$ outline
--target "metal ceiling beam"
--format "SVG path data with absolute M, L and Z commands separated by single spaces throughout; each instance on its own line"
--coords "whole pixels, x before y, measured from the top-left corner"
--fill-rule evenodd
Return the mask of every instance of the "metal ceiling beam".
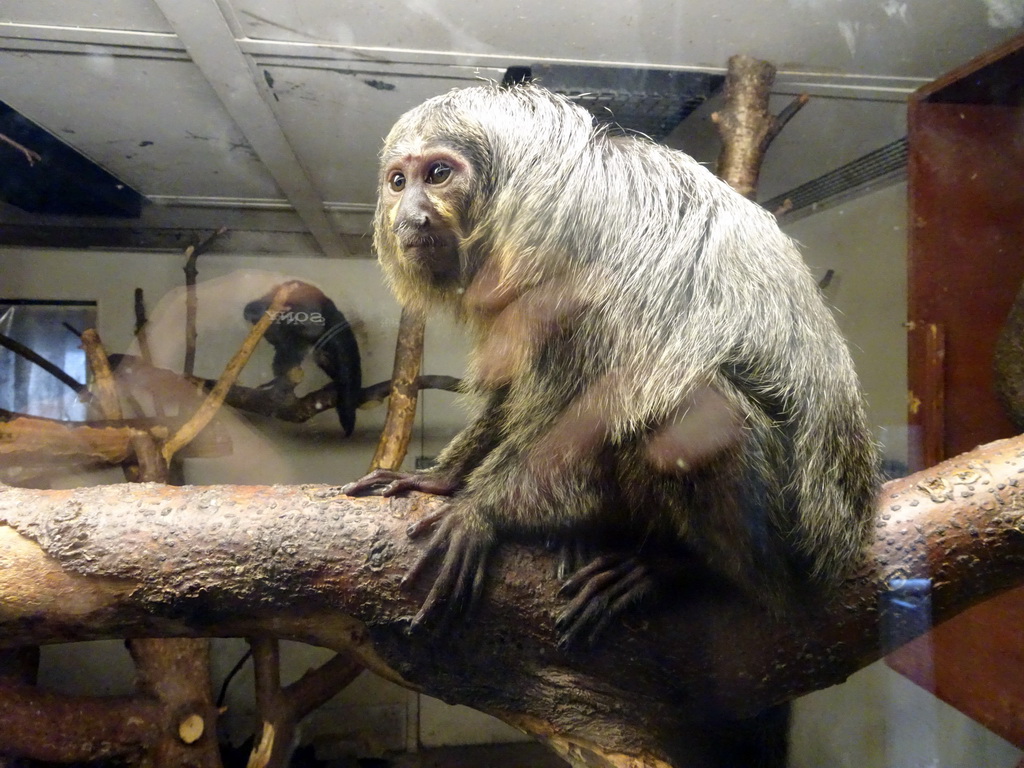
M 128 49 L 167 50 L 185 50 L 177 36 L 168 33 L 74 27 L 23 24 L 12 22 L 0 22 L 0 40 L 4 40 L 4 48 L 55 51 L 67 50 L 68 44 L 109 46 Z
M 257 74 L 240 48 L 222 12 L 213 0 L 155 0 L 187 51 L 253 149 L 269 171 L 326 255 L 331 256 L 349 255 L 348 249 L 332 226 L 324 210 L 323 200 L 297 157 L 258 84 Z
M 442 70 L 447 78 L 458 72 L 469 82 L 485 79 L 499 80 L 508 65 L 563 64 L 573 66 L 611 66 L 671 71 L 694 71 L 710 74 L 725 74 L 725 67 L 651 64 L 640 61 L 615 62 L 580 59 L 533 57 L 442 51 L 423 51 L 290 41 L 241 39 L 232 34 L 232 43 L 253 63 L 289 66 L 297 58 L 305 68 L 335 69 L 341 64 L 372 72 L 375 64 L 387 64 L 389 73 L 422 75 L 425 71 Z M 101 45 L 117 49 L 148 48 L 156 55 L 157 49 L 168 49 L 167 54 L 182 47 L 177 36 L 160 33 L 34 25 L 0 22 L 0 36 L 5 48 L 32 50 L 73 50 L 82 45 Z M 932 78 L 850 74 L 835 72 L 812 72 L 782 69 L 777 74 L 771 91 L 776 94 L 795 95 L 806 92 L 813 97 L 901 102 Z

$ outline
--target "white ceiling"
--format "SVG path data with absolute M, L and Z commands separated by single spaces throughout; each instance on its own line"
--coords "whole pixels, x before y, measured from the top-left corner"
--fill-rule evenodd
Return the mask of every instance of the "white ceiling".
M 780 71 L 774 90 L 779 107 L 802 90 L 813 98 L 773 145 L 762 173 L 762 199 L 780 193 L 905 135 L 905 99 L 915 88 L 1023 30 L 1024 0 L 587 0 L 343 2 L 334 0 L 4 0 L 0 12 L 0 98 L 150 198 L 140 222 L 43 219 L 0 204 L 0 228 L 95 228 L 98 243 L 119 227 L 130 233 L 122 242 L 166 247 L 200 229 L 233 228 L 222 246 L 234 250 L 366 255 L 365 234 L 374 197 L 376 154 L 382 137 L 398 114 L 429 96 L 482 78 L 499 79 L 507 66 L 557 62 L 723 72 L 729 55 L 743 53 L 773 61 Z M 684 122 L 669 141 L 710 162 L 718 151 L 708 119 L 711 102 Z

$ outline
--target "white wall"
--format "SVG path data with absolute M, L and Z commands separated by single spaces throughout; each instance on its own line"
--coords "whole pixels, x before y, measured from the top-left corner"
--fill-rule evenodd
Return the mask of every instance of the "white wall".
M 884 443 L 888 457 L 906 461 L 906 293 L 906 185 L 901 183 L 801 219 L 783 228 L 800 243 L 803 255 L 817 277 L 822 277 L 829 268 L 835 273 L 825 292 L 850 347 L 867 401 L 869 419 L 876 432 L 876 437 Z

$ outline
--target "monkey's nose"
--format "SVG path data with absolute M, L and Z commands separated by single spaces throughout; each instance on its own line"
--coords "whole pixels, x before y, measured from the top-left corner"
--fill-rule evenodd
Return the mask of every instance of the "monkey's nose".
M 431 223 L 428 213 L 421 214 L 411 214 L 401 218 L 396 221 L 393 227 L 393 231 L 400 234 L 404 231 L 420 231 L 428 229 Z

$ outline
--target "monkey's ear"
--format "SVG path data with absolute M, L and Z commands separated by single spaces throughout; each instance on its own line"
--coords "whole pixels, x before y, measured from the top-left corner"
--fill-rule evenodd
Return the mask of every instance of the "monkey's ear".
M 527 66 L 511 66 L 507 68 L 501 83 L 501 88 L 509 88 L 526 83 L 530 83 L 533 81 L 532 68 Z

